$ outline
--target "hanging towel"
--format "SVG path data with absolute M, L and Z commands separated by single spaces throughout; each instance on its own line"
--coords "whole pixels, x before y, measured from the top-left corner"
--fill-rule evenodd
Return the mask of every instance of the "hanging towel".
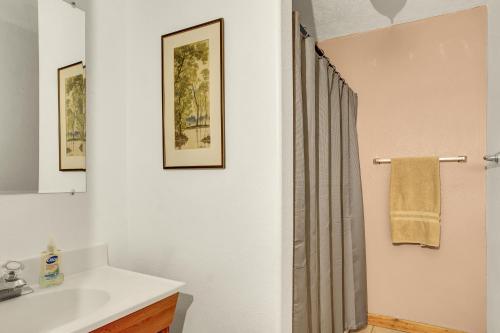
M 423 158 L 406 158 L 392 159 L 391 166 L 392 166 L 390 192 L 390 215 L 392 240 L 393 244 L 408 243 L 420 244 L 424 246 L 439 247 L 440 243 L 440 181 L 439 158 L 435 157 L 425 157 Z

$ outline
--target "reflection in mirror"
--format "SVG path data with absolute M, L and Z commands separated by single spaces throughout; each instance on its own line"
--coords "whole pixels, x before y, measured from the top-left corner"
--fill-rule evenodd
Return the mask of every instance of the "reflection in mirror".
M 86 101 L 85 58 L 85 12 L 63 0 L 0 0 L 0 41 L 2 48 L 0 55 L 0 99 L 3 103 L 0 107 L 0 193 L 33 193 L 86 192 Z
M 85 13 L 80 9 L 62 0 L 38 0 L 39 40 L 40 92 L 39 117 L 40 121 L 39 138 L 39 189 L 39 193 L 64 192 L 85 192 L 86 188 L 85 156 L 86 152 L 86 124 L 84 76 L 85 52 Z
M 1 47 L 0 60 L 0 193 L 18 193 L 37 192 L 38 188 L 38 41 L 37 0 L 0 0 L 0 43 Z

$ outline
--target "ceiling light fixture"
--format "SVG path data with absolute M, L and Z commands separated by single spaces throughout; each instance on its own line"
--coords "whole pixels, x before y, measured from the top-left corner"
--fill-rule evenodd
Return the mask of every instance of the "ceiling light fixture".
M 397 15 L 404 7 L 406 4 L 407 0 L 370 0 L 375 10 L 384 16 L 388 17 L 391 21 L 391 25 L 394 23 L 394 19 Z

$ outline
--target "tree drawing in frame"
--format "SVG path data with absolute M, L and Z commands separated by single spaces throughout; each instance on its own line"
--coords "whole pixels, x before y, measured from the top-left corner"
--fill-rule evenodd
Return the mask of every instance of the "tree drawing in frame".
M 59 95 L 59 166 L 60 171 L 85 171 L 86 145 L 86 81 L 84 65 L 81 62 L 58 69 Z
M 175 123 L 175 147 L 177 150 L 186 149 L 202 149 L 210 147 L 210 105 L 209 94 L 210 84 L 209 79 L 210 75 L 209 62 L 209 40 L 207 39 L 178 47 L 174 49 L 174 91 L 175 97 L 174 101 Z
M 65 79 L 65 83 L 66 127 L 66 156 L 85 156 L 86 141 L 86 137 L 85 90 L 85 79 L 82 73 Z
M 223 20 L 222 18 L 166 34 L 161 37 L 162 77 L 162 127 L 163 169 L 196 168 L 225 168 L 224 107 L 224 37 Z

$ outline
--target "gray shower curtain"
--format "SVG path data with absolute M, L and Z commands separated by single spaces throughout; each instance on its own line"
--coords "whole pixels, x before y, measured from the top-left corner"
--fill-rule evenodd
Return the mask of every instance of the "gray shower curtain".
M 357 113 L 357 96 L 326 58 L 318 55 L 315 49 L 315 40 L 301 32 L 298 15 L 294 13 L 294 124 L 295 128 L 294 143 L 295 150 L 294 173 L 294 278 L 293 333 L 339 333 L 364 327 L 367 322 L 367 300 L 364 222 L 356 123 Z

